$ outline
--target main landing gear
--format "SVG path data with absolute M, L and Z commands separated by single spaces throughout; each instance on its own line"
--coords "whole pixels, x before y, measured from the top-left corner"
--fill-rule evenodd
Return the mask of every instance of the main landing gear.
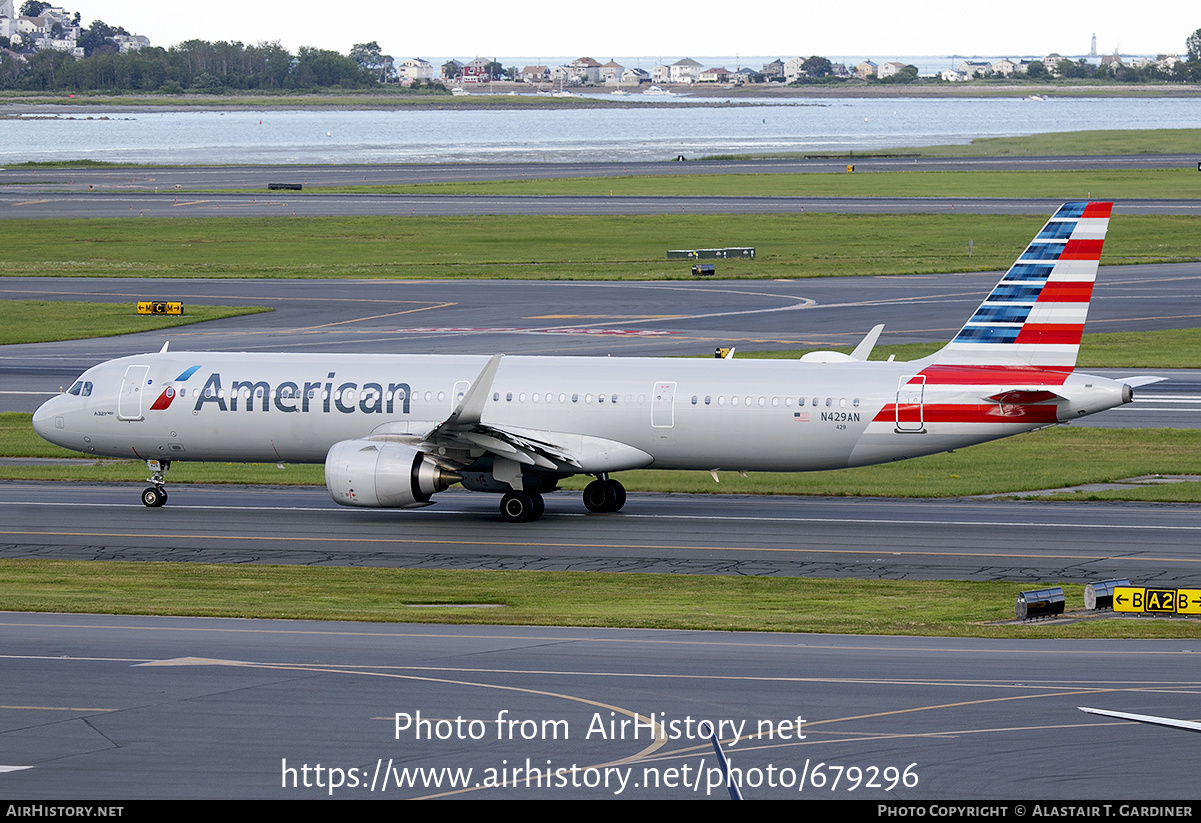
M 544 502 L 541 494 L 528 492 L 520 490 L 512 490 L 503 496 L 500 506 L 500 511 L 503 519 L 508 522 L 527 522 L 540 519 L 544 512 Z
M 610 479 L 607 475 L 601 474 L 592 482 L 588 484 L 583 493 L 583 501 L 586 508 L 592 513 L 609 513 L 619 511 L 626 503 L 626 490 L 620 482 Z M 503 496 L 500 506 L 500 514 L 505 521 L 514 523 L 535 521 L 541 518 L 544 512 L 544 501 L 540 493 L 512 489 Z
M 607 475 L 598 475 L 598 479 L 588 484 L 583 493 L 583 501 L 586 508 L 592 513 L 607 513 L 619 511 L 624 505 L 626 501 L 626 491 L 619 481 L 609 479 Z
M 151 477 L 146 480 L 152 484 L 141 492 L 141 499 L 144 505 L 152 508 L 161 507 L 166 503 L 168 498 L 165 486 L 164 474 L 169 469 L 170 461 L 146 460 L 147 466 L 151 473 Z

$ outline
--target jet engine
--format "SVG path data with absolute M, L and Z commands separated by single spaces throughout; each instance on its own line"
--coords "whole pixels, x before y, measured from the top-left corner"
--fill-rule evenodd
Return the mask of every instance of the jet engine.
M 459 480 L 459 476 L 442 468 L 425 453 L 399 443 L 367 440 L 349 440 L 336 443 L 329 451 L 325 463 L 326 484 L 333 501 L 343 505 L 365 507 L 396 508 L 414 508 L 430 505 L 430 495 L 444 490 Z

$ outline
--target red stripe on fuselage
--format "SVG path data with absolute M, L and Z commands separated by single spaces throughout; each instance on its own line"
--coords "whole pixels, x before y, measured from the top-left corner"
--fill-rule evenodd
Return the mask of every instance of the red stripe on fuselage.
M 910 380 L 910 384 L 924 382 L 918 377 L 925 377 L 926 386 L 947 385 L 1011 385 L 1016 383 L 1025 386 L 1062 385 L 1073 370 L 1071 366 L 1057 367 L 1035 368 L 1024 366 L 970 366 L 936 365 L 923 369 L 921 373 Z
M 966 404 L 923 404 L 920 409 L 923 423 L 991 423 L 1054 424 L 1058 422 L 1056 405 Z M 895 422 L 897 418 L 896 404 L 885 404 L 872 422 Z M 902 422 L 915 423 L 917 418 L 917 404 L 901 404 Z

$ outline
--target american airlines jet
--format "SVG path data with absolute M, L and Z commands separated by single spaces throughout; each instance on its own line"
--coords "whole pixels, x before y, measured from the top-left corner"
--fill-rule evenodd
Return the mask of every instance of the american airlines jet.
M 797 360 L 772 360 L 423 355 L 261 354 L 163 351 L 108 361 L 86 371 L 68 391 L 46 402 L 32 417 L 35 430 L 52 443 L 89 454 L 145 460 L 152 474 L 141 502 L 155 508 L 168 500 L 163 476 L 173 460 L 324 463 L 327 488 L 335 501 L 348 506 L 409 508 L 430 505 L 432 496 L 456 482 L 471 490 L 501 493 L 500 515 L 510 522 L 537 520 L 543 513 L 543 496 L 572 474 L 592 475 L 582 500 L 591 512 L 616 512 L 625 504 L 625 488 L 611 475 L 631 469 L 778 471 L 823 470 L 889 462 L 941 452 L 1062 423 L 1131 402 L 1134 387 L 1155 378 L 1131 378 L 1125 383 L 1073 371 L 1112 204 L 1079 202 L 1062 205 L 949 344 L 933 355 L 911 362 L 866 360 L 883 326 L 874 328 L 852 354 L 812 352 Z

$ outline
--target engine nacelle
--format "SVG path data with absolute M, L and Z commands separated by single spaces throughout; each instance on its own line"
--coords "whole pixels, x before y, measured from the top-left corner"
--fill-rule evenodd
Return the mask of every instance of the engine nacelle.
M 333 500 L 342 505 L 366 507 L 397 508 L 410 508 L 430 505 L 430 495 L 444 490 L 460 478 L 440 467 L 424 453 L 402 444 L 383 441 L 349 440 L 336 443 L 329 451 L 325 463 L 326 485 Z

